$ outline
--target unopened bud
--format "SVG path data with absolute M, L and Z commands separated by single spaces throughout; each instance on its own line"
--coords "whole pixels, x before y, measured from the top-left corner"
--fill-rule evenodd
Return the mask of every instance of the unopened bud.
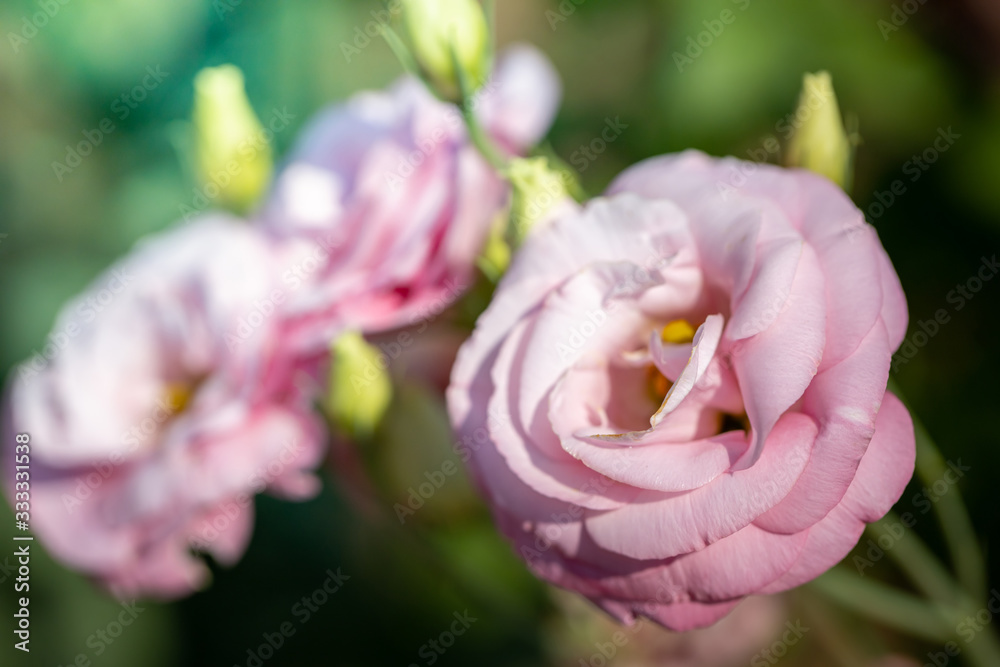
M 490 58 L 488 28 L 483 8 L 477 0 L 403 0 L 403 19 L 417 61 L 429 77 L 440 95 L 447 99 L 458 100 L 460 91 L 459 74 L 456 70 L 456 60 L 470 86 L 470 93 L 485 82 Z
M 374 432 L 388 408 L 392 397 L 392 384 L 388 370 L 390 360 L 375 347 L 370 344 L 358 332 L 347 332 L 338 337 L 334 342 L 331 349 L 330 385 L 326 405 L 330 418 L 345 434 L 356 437 L 368 437 Z
M 246 95 L 243 74 L 236 66 L 224 65 L 219 67 L 202 69 L 196 76 L 193 118 L 195 133 L 195 156 L 197 173 L 204 191 L 217 201 L 217 205 L 239 212 L 245 212 L 264 194 L 271 176 L 273 163 L 271 146 L 259 119 L 254 112 Z
M 795 130 L 788 149 L 787 162 L 789 166 L 802 167 L 825 176 L 842 187 L 846 186 L 849 179 L 852 157 L 852 147 L 843 123 L 829 73 L 824 71 L 815 74 L 806 74 L 795 117 Z

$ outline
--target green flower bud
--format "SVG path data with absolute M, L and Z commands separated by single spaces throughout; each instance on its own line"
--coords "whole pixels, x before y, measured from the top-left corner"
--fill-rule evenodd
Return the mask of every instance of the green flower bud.
M 497 283 L 511 263 L 511 248 L 505 236 L 506 221 L 502 215 L 492 227 L 484 248 L 478 260 L 478 266 L 491 282 Z
M 247 211 L 265 192 L 271 177 L 273 165 L 272 150 L 260 121 L 254 112 L 246 95 L 243 74 L 236 66 L 224 65 L 219 67 L 202 69 L 194 78 L 195 93 L 193 113 L 196 171 L 203 191 L 219 205 L 239 213 Z
M 806 74 L 795 117 L 797 125 L 788 148 L 787 162 L 789 166 L 802 167 L 825 176 L 844 188 L 850 179 L 852 156 L 852 146 L 843 123 L 829 73 L 823 71 L 816 74 Z
M 456 60 L 470 86 L 470 93 L 485 82 L 489 65 L 489 30 L 482 6 L 475 0 L 403 0 L 403 19 L 417 62 L 429 77 L 438 93 L 446 99 L 458 100 L 460 96 L 459 76 L 455 68 Z
M 387 411 L 392 398 L 393 388 L 384 357 L 377 348 L 371 345 L 357 332 L 349 332 L 342 335 L 333 342 L 331 352 L 330 384 L 326 404 L 328 414 L 337 427 L 349 436 L 365 438 L 371 436 Z
M 527 236 L 533 227 L 544 220 L 557 205 L 570 199 L 567 184 L 572 180 L 560 169 L 551 168 L 547 157 L 533 157 L 531 158 L 515 158 L 510 161 L 507 172 L 507 177 L 513 187 L 511 218 L 512 236 L 518 246 Z

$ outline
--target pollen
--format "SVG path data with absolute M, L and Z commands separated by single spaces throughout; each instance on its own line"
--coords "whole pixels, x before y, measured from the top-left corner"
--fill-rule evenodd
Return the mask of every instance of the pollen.
M 664 326 L 661 332 L 661 338 L 664 343 L 678 344 L 691 343 L 695 334 L 695 330 L 687 320 L 682 319 L 678 319 L 670 322 Z
M 170 383 L 164 388 L 163 397 L 163 404 L 174 414 L 179 414 L 187 407 L 194 392 L 192 386 L 184 383 Z

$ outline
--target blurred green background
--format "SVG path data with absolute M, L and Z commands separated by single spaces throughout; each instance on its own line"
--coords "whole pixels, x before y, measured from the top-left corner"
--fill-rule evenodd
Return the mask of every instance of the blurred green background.
M 989 282 L 959 309 L 946 298 L 1000 248 L 1000 8 L 988 0 L 931 3 L 860 0 L 504 0 L 498 3 L 500 42 L 531 41 L 550 55 L 566 84 L 563 106 L 549 139 L 556 152 L 579 168 L 587 190 L 598 193 L 620 169 L 646 157 L 687 148 L 775 161 L 805 71 L 830 70 L 844 112 L 856 120 L 862 138 L 852 195 L 878 230 L 908 292 L 912 333 L 942 307 L 952 318 L 893 374 L 949 459 L 973 468 L 959 485 L 986 550 L 998 529 L 993 471 L 1000 467 L 1000 436 L 996 430 L 1000 280 Z M 59 306 L 142 236 L 172 224 L 195 195 L 184 157 L 195 73 L 202 67 L 231 62 L 245 70 L 249 97 L 262 118 L 285 108 L 295 119 L 274 141 L 280 156 L 313 112 L 362 88 L 380 87 L 399 75 L 399 67 L 381 40 L 357 37 L 380 3 L 326 0 L 5 0 L 0 7 L 0 330 L 2 371 L 41 349 Z M 34 640 L 30 657 L 11 650 L 8 630 L 13 596 L 10 574 L 0 567 L 1 664 L 70 665 L 81 654 L 100 666 L 256 665 L 246 652 L 288 620 L 299 629 L 265 665 L 432 665 L 420 648 L 450 625 L 453 613 L 467 610 L 479 620 L 434 665 L 600 665 L 598 648 L 616 629 L 574 598 L 556 594 L 529 576 L 497 534 L 467 481 L 452 481 L 403 527 L 391 510 L 427 472 L 454 458 L 440 399 L 411 381 L 398 393 L 392 416 L 364 458 L 377 481 L 372 489 L 326 474 L 323 495 L 303 505 L 258 498 L 256 531 L 247 556 L 233 569 L 217 569 L 211 588 L 176 604 L 147 604 L 134 625 L 100 652 L 89 638 L 117 617 L 117 604 L 78 576 L 36 555 L 32 584 Z M 906 640 L 833 607 L 804 590 L 782 598 L 778 624 L 801 618 L 817 629 L 790 650 L 784 664 L 845 664 L 894 651 L 924 659 L 936 647 Z M 781 627 L 736 661 L 705 662 L 691 642 L 647 626 L 616 658 L 618 664 L 745 664 Z M 339 566 L 351 579 L 301 627 L 291 609 Z M 597 159 L 572 162 L 578 150 L 599 136 L 608 117 L 629 126 Z M 906 164 L 949 128 L 959 138 L 915 179 Z M 736 18 L 699 51 L 689 45 L 727 8 Z M 934 520 L 927 514 L 915 530 L 943 554 Z M 75 168 L 66 151 L 87 138 L 101 139 Z M 907 190 L 882 210 L 876 204 L 897 178 Z M 899 580 L 888 561 L 874 567 L 878 577 Z M 914 483 L 900 502 L 899 511 L 913 510 Z M 998 550 L 988 550 L 994 581 L 1000 573 Z M 342 43 L 360 48 L 347 62 Z

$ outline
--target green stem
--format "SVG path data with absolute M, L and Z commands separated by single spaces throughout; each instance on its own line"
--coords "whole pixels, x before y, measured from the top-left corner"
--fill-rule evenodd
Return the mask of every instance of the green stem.
M 965 591 L 975 599 L 980 600 L 987 588 L 986 564 L 975 531 L 960 493 L 952 483 L 943 494 L 934 494 L 937 499 L 932 505 L 940 524 L 958 579 Z M 951 471 L 927 430 L 911 409 L 916 437 L 916 475 L 927 488 L 933 488 L 935 483 L 949 480 L 945 475 Z M 890 389 L 906 403 L 896 383 L 890 379 Z
M 803 609 L 803 613 L 810 627 L 815 627 L 817 632 L 816 638 L 822 649 L 833 658 L 840 667 L 854 667 L 858 665 L 871 664 L 873 656 L 868 654 L 857 640 L 856 636 L 852 637 L 850 632 L 845 630 L 832 611 L 826 597 L 822 595 L 805 595 L 799 594 L 800 599 L 808 600 Z
M 398 35 L 390 26 L 383 24 L 381 27 L 381 34 L 394 54 L 400 62 L 406 72 L 412 76 L 419 79 L 428 85 L 425 75 L 414 57 Z
M 970 642 L 958 632 L 960 625 L 965 624 L 971 631 L 974 626 L 965 623 L 966 617 L 974 617 L 979 611 L 968 606 L 968 598 L 964 599 L 962 609 L 939 604 L 928 603 L 873 580 L 863 581 L 843 570 L 834 568 L 815 580 L 809 585 L 848 609 L 872 619 L 886 626 L 935 643 L 955 642 L 965 654 L 970 665 L 974 667 L 997 667 L 1000 663 L 1000 643 L 991 625 L 983 625 Z M 965 644 L 959 645 L 957 639 L 963 640 Z
M 987 588 L 985 561 L 973 526 L 958 489 L 950 485 L 948 490 L 938 496 L 933 506 L 939 521 L 960 583 L 969 594 L 978 598 Z M 946 475 L 950 470 L 922 423 L 914 417 L 917 452 L 916 474 L 927 488 L 931 488 L 941 480 L 947 481 Z
M 965 645 L 965 649 L 969 657 L 968 661 L 976 667 L 995 667 L 1000 664 L 1000 642 L 997 637 L 991 626 L 987 625 L 983 629 L 971 642 Z
M 809 585 L 846 608 L 864 615 L 886 626 L 932 642 L 944 642 L 950 640 L 954 633 L 934 605 L 873 580 L 863 580 L 856 575 L 835 567 Z
M 459 106 L 469 135 L 470 140 L 480 153 L 495 170 L 502 175 L 507 172 L 507 162 L 503 155 L 483 129 L 475 115 L 472 101 L 474 90 L 472 83 L 469 79 L 468 74 L 461 65 L 455 49 L 452 45 L 451 54 L 454 69 L 459 86 L 460 98 Z
M 886 552 L 904 571 L 916 586 L 936 602 L 937 615 L 950 630 L 950 637 L 959 636 L 959 627 L 969 617 L 976 617 L 981 607 L 958 585 L 932 553 L 911 530 L 900 538 L 892 537 L 894 544 Z M 967 652 L 970 663 L 978 667 L 995 667 L 1000 664 L 1000 642 L 993 627 L 988 624 L 983 626 L 976 636 L 962 648 Z M 900 522 L 891 512 L 879 522 L 869 525 L 868 529 L 878 537 L 891 534 L 886 531 L 886 525 Z
M 895 561 L 918 589 L 928 597 L 943 605 L 954 606 L 961 604 L 963 596 L 948 572 L 927 546 L 911 531 L 907 531 L 900 537 L 889 530 L 889 526 L 900 527 L 904 525 L 898 516 L 890 512 L 880 520 L 867 526 L 866 531 L 870 533 L 877 544 L 884 535 L 891 546 L 886 551 L 887 555 Z
M 495 60 L 497 38 L 496 35 L 496 9 L 494 0 L 483 0 L 482 5 L 487 24 L 487 36 L 488 42 L 487 46 L 488 62 L 486 69 L 487 72 L 492 72 Z
M 481 126 L 476 118 L 474 113 L 469 105 L 464 100 L 460 107 L 469 135 L 470 140 L 480 153 L 495 170 L 501 175 L 505 174 L 507 169 L 507 161 Z

